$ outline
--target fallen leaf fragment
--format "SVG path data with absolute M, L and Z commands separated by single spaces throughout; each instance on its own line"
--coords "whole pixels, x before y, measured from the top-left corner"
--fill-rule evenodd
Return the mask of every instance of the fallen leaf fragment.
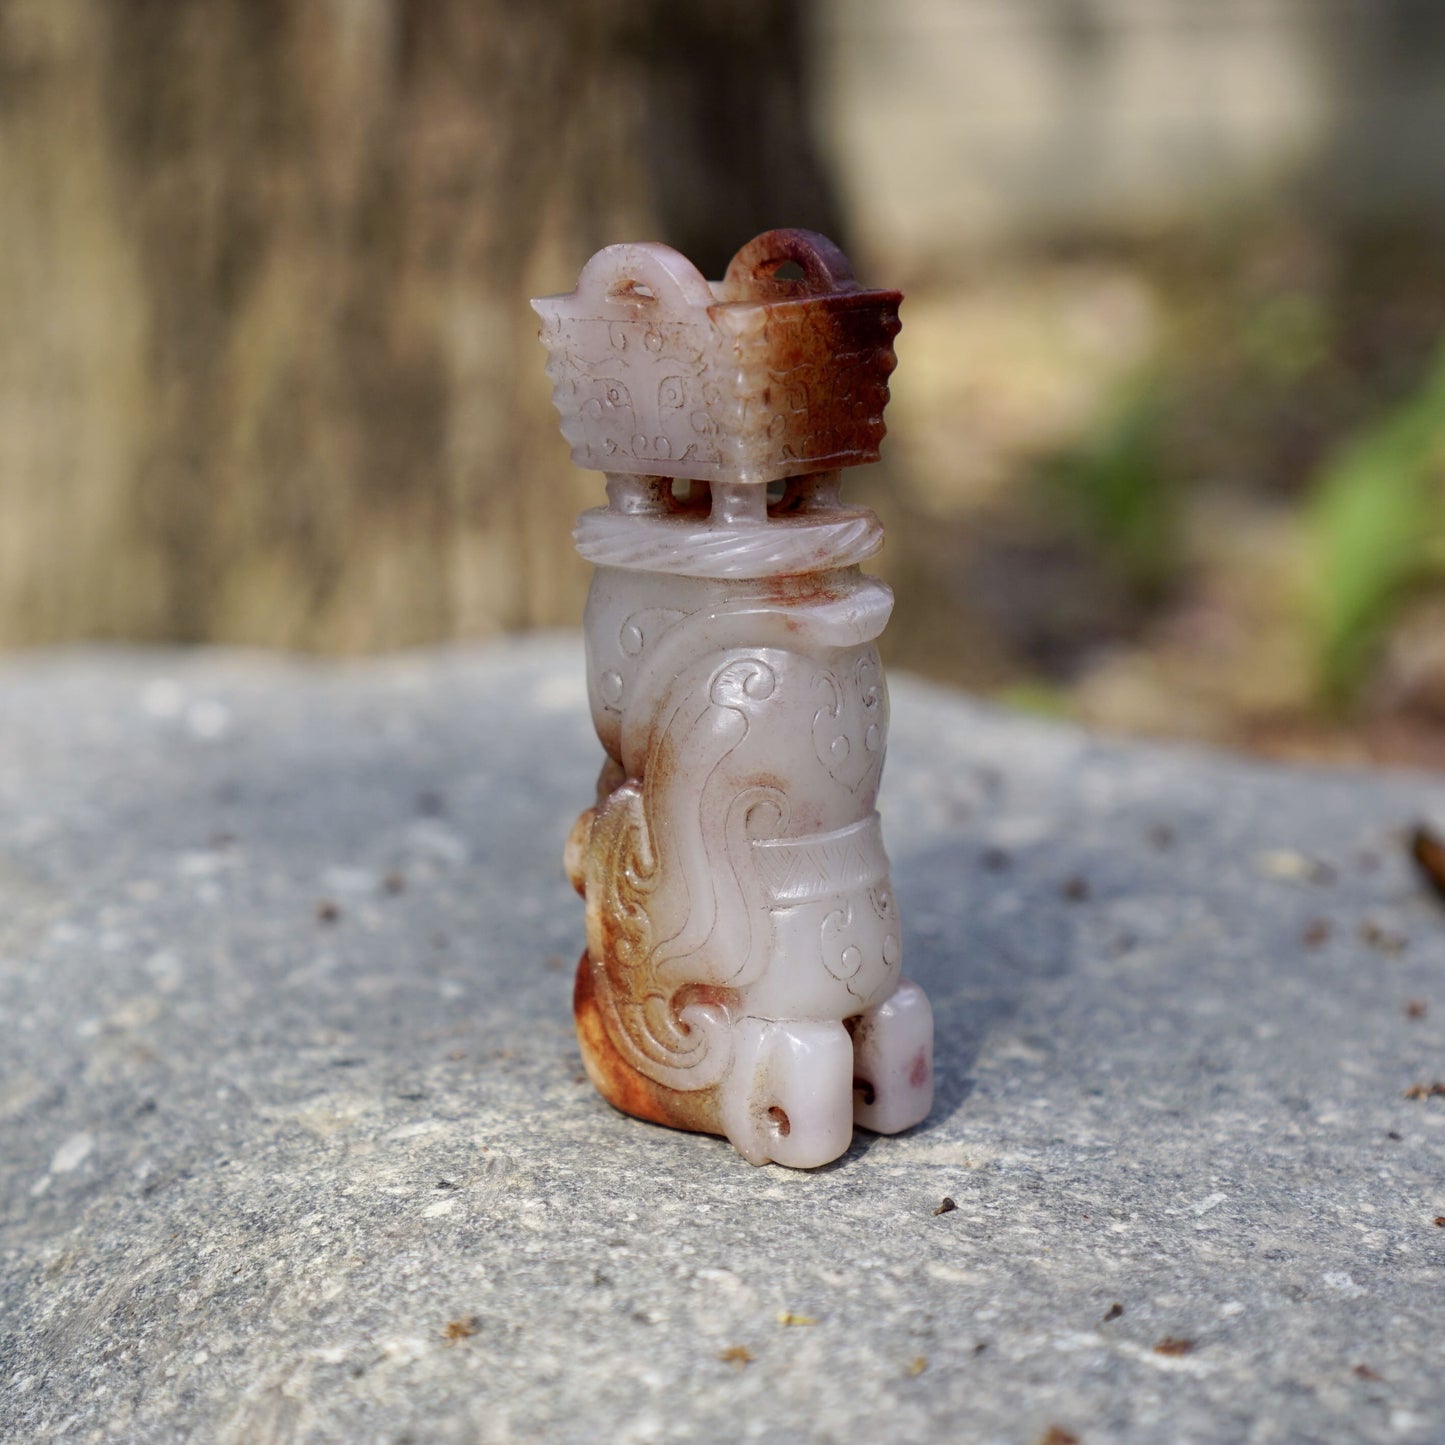
M 1058 1425 L 1050 1425 L 1039 1440 L 1038 1445 L 1079 1445 L 1079 1437 L 1074 1433 Z
M 1413 830 L 1410 841 L 1410 853 L 1425 879 L 1441 897 L 1445 897 L 1445 840 L 1433 829 L 1421 822 Z
M 1154 1353 L 1165 1356 L 1178 1357 L 1190 1353 L 1194 1348 L 1194 1342 L 1188 1339 L 1170 1336 L 1166 1336 L 1154 1346 Z
M 1360 925 L 1359 932 L 1360 940 L 1367 945 L 1389 954 L 1400 954 L 1408 945 L 1408 938 L 1399 932 L 1385 928 L 1372 920 L 1368 920 Z
M 722 1362 L 732 1364 L 737 1370 L 742 1370 L 756 1359 L 744 1345 L 733 1345 L 719 1353 L 718 1359 Z
M 1414 1100 L 1421 1100 L 1431 1097 L 1438 1097 L 1445 1096 L 1445 1081 L 1435 1081 L 1429 1084 L 1421 1082 L 1412 1085 L 1403 1092 L 1403 1098 Z
M 812 1326 L 818 1323 L 817 1319 L 813 1317 L 788 1311 L 778 1312 L 777 1319 L 778 1324 L 784 1326 Z
M 476 1315 L 449 1321 L 444 1329 L 443 1334 L 448 1343 L 455 1343 L 475 1335 L 478 1331 L 480 1322 Z
M 914 1358 L 909 1364 L 907 1368 L 907 1374 L 911 1377 L 916 1377 L 926 1370 L 928 1366 L 928 1360 L 924 1357 L 920 1356 Z

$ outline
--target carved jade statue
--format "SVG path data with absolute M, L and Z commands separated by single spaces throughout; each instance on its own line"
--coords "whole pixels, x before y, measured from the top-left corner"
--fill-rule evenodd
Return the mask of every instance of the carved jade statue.
M 922 1121 L 932 1103 L 932 1015 L 925 994 L 902 976 L 902 936 L 875 804 L 884 757 L 889 707 L 876 644 L 893 604 L 889 587 L 859 569 L 884 540 L 877 516 L 840 500 L 840 468 L 877 460 L 900 294 L 861 288 L 842 253 L 822 235 L 783 229 L 759 236 L 735 255 L 722 282 L 710 284 L 682 255 L 661 244 L 610 245 L 587 262 L 572 293 L 536 301 L 563 431 L 577 464 L 606 473 L 608 505 L 580 517 L 575 545 L 596 567 L 585 618 L 590 708 L 605 754 L 595 805 L 581 814 L 566 845 L 566 871 L 586 901 L 586 946 L 576 978 L 575 1015 L 586 1070 L 603 1096 L 625 1113 L 677 1127 L 724 1134 L 748 1161 L 813 1168 L 846 1151 L 855 1125 L 890 1134 Z

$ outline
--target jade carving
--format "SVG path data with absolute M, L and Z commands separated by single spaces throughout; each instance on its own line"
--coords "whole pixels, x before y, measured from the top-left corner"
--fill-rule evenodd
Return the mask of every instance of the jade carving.
M 822 235 L 786 229 L 760 235 L 735 255 L 722 282 L 710 283 L 679 253 L 658 243 L 609 246 L 586 263 L 574 292 L 535 301 L 563 432 L 578 465 L 605 473 L 608 506 L 583 514 L 573 536 L 595 571 L 585 618 L 590 711 L 605 755 L 594 804 L 579 816 L 564 851 L 568 875 L 586 901 L 586 947 L 578 968 L 573 1008 L 585 1067 L 599 1091 L 621 1111 L 662 1124 L 725 1135 L 748 1161 L 814 1168 L 846 1152 L 856 1125 L 891 1134 L 922 1121 L 932 1105 L 932 1014 L 925 994 L 902 975 L 902 934 L 876 807 L 888 727 L 888 697 L 876 645 L 893 605 L 890 589 L 859 566 L 883 544 L 878 517 L 841 499 L 841 469 L 877 460 L 901 295 L 859 286 L 844 255 Z

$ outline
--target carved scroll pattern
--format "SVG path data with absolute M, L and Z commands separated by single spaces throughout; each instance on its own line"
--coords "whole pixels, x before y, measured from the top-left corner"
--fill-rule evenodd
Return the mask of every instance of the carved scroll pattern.
M 743 399 L 744 427 L 759 440 L 759 465 L 777 472 L 825 458 L 840 466 L 875 458 L 885 430 L 883 415 L 889 396 L 887 378 L 896 365 L 890 339 L 898 330 L 897 316 L 875 306 L 859 306 L 854 298 L 830 299 L 810 305 L 781 305 L 761 313 L 762 324 L 746 349 L 759 376 Z
M 855 895 L 843 898 L 839 907 L 824 915 L 819 932 L 820 955 L 824 969 L 862 1002 L 866 993 L 854 984 L 868 979 L 868 992 L 876 988 L 876 961 L 880 959 L 885 969 L 895 977 L 902 959 L 896 909 L 890 887 L 884 882 L 869 888 L 863 896 Z
M 620 715 L 627 705 L 631 682 L 639 660 L 650 646 L 689 614 L 678 608 L 653 607 L 636 610 L 626 617 L 618 631 L 615 665 L 600 672 L 597 679 L 597 698 L 605 711 Z
M 598 811 L 586 866 L 589 951 L 596 969 L 597 995 L 615 1045 L 640 1072 L 672 1088 L 704 1088 L 720 1080 L 730 1063 L 731 1035 L 726 1008 L 710 998 L 707 990 L 744 988 L 767 964 L 771 944 L 764 896 L 751 859 L 751 841 L 786 827 L 788 801 L 778 789 L 762 786 L 736 787 L 725 766 L 777 690 L 776 655 L 750 655 L 709 662 L 677 679 L 653 739 L 642 784 L 629 780 Z
M 856 794 L 869 784 L 876 785 L 883 763 L 888 719 L 886 692 L 877 651 L 866 649 L 842 678 L 834 671 L 819 671 L 813 686 L 825 699 L 813 716 L 814 751 L 819 762 L 836 783 Z
M 567 356 L 555 372 L 557 407 L 573 422 L 563 430 L 575 447 L 599 465 L 666 472 L 671 465 L 719 465 L 723 460 L 714 419 L 724 398 L 710 358 L 710 334 L 695 322 L 567 318 L 557 339 L 558 352 Z

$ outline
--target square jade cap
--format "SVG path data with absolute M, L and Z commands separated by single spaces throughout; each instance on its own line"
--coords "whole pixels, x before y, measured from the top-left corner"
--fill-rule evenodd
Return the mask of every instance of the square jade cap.
M 658 243 L 615 244 L 596 253 L 583 268 L 574 292 L 535 300 L 562 430 L 578 466 L 599 471 L 723 482 L 758 483 L 877 461 L 902 294 L 860 287 L 843 252 L 818 233 L 784 228 L 759 235 L 735 255 L 722 282 L 711 283 L 679 252 Z M 777 275 L 790 262 L 802 272 L 799 279 Z

